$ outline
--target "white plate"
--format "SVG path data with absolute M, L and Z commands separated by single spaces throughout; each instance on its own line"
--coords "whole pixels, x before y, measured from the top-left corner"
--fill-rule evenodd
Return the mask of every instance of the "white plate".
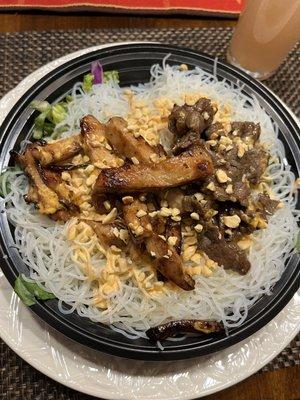
M 128 360 L 105 355 L 75 343 L 52 329 L 32 314 L 28 308 L 23 305 L 15 294 L 0 270 L 0 336 L 15 352 L 34 367 L 51 378 L 71 388 L 94 396 L 108 399 L 179 400 L 198 398 L 220 391 L 246 378 L 260 369 L 284 349 L 300 330 L 300 291 L 290 302 L 269 324 L 246 340 L 223 351 L 207 356 L 191 360 L 159 363 Z M 30 75 L 0 101 L 0 124 L 16 101 L 36 82 L 47 73 L 69 60 L 90 51 L 96 50 L 107 45 L 85 49 L 58 59 L 41 68 Z

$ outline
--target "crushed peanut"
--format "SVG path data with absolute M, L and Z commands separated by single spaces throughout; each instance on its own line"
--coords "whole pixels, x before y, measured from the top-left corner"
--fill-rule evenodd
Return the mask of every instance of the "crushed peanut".
M 216 176 L 219 183 L 224 183 L 228 181 L 229 179 L 229 178 L 225 171 L 221 169 L 218 169 L 216 172 Z
M 215 191 L 215 184 L 212 182 L 211 182 L 207 185 L 207 189 L 209 189 L 211 191 Z
M 177 237 L 173 236 L 170 236 L 167 241 L 170 246 L 175 246 L 177 242 L 178 238 L 177 240 Z
M 203 226 L 204 225 L 198 224 L 194 226 L 195 231 L 199 233 L 202 232 L 203 228 Z
M 227 194 L 233 194 L 233 185 L 231 184 L 229 184 L 226 188 L 225 190 Z
M 190 214 L 190 217 L 195 220 L 199 220 L 200 218 L 199 214 L 195 212 L 194 212 Z
M 144 216 L 148 214 L 147 213 L 145 210 L 140 209 L 136 214 L 137 217 L 139 218 Z
M 103 224 L 107 224 L 113 222 L 114 220 L 117 216 L 117 208 L 113 208 L 108 215 L 105 216 L 102 222 Z
M 240 217 L 239 216 L 235 214 L 236 215 L 228 216 L 224 216 L 222 219 L 224 224 L 230 228 L 237 228 L 239 225 L 241 221 Z
M 138 159 L 135 157 L 131 157 L 131 161 L 132 161 L 134 165 L 138 165 L 140 163 Z

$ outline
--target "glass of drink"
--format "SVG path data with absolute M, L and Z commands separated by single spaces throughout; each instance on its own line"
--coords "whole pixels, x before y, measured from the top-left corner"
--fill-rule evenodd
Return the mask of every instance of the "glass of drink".
M 241 15 L 233 35 L 227 55 L 227 60 L 232 64 L 242 69 L 254 77 L 261 80 L 268 78 L 273 74 L 300 37 L 300 0 L 248 0 L 246 7 Z

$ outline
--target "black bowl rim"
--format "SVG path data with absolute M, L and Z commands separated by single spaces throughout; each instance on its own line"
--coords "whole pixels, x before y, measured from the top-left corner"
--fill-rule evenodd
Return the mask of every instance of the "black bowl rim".
M 224 338 L 215 343 L 201 346 L 194 346 L 188 349 L 165 350 L 162 352 L 158 349 L 131 349 L 130 345 L 126 350 L 122 345 L 103 340 L 92 334 L 87 334 L 77 327 L 71 324 L 67 324 L 58 317 L 43 303 L 39 302 L 31 307 L 32 311 L 51 326 L 68 337 L 86 346 L 118 356 L 135 359 L 164 361 L 175 360 L 194 357 L 221 350 L 245 339 L 260 329 L 278 314 L 289 301 L 297 290 L 300 282 L 300 268 L 284 286 L 288 289 L 281 298 L 276 298 L 267 311 L 263 310 L 257 314 L 258 321 L 253 321 L 247 326 L 241 326 L 238 332 Z M 140 43 L 118 44 L 103 48 L 97 49 L 74 58 L 51 71 L 27 90 L 11 109 L 1 126 L 0 146 L 3 147 L 2 140 L 12 124 L 18 117 L 18 113 L 28 105 L 28 100 L 33 94 L 37 93 L 58 75 L 64 74 L 71 70 L 81 62 L 95 59 L 99 53 L 108 53 L 112 55 L 116 53 L 130 51 L 143 51 L 159 50 L 167 54 L 172 52 L 204 60 L 213 65 L 216 58 L 203 53 L 182 47 L 156 43 L 138 42 Z M 297 135 L 294 139 L 294 145 L 299 148 L 300 127 L 292 114 L 277 97 L 265 86 L 237 68 L 218 60 L 216 64 L 226 72 L 234 73 L 236 78 L 247 83 L 254 92 L 258 94 L 271 104 L 285 124 Z M 5 256 L 2 260 L 6 267 L 2 270 L 13 287 L 17 275 L 14 267 Z M 6 255 L 2 235 L 0 241 L 2 257 Z

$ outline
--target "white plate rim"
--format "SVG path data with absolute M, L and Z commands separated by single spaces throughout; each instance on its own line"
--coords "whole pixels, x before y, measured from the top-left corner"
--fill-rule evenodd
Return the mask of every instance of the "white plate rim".
M 290 330 L 288 335 L 285 335 L 283 340 L 280 345 L 276 344 L 270 352 L 269 356 L 264 358 L 263 362 L 258 361 L 249 370 L 244 373 L 242 377 L 234 378 L 214 388 L 209 389 L 204 392 L 202 391 L 196 394 L 197 398 L 209 395 L 225 389 L 245 379 L 253 374 L 270 362 L 273 358 L 283 350 L 297 334 L 300 328 L 300 311 L 299 307 L 300 301 L 300 292 L 297 292 L 289 303 L 268 325 L 272 324 L 277 318 L 280 323 L 285 323 L 285 317 L 289 314 L 286 312 L 295 312 L 296 320 L 294 329 Z M 80 50 L 54 60 L 38 69 L 29 75 L 0 100 L 0 107 L 1 113 L 0 122 L 1 124 L 4 118 L 17 100 L 15 96 L 19 97 L 33 85 L 33 82 L 38 80 L 43 75 L 45 71 L 49 72 L 64 63 L 83 54 L 97 50 L 123 44 L 144 43 L 157 43 L 155 42 L 134 42 L 130 41 L 128 42 L 108 43 L 108 44 L 96 46 Z M 57 374 L 51 372 L 43 362 L 32 358 L 24 349 L 17 347 L 11 337 L 4 332 L 4 326 L 1 322 L 0 327 L 0 335 L 4 342 L 15 351 L 18 355 L 35 368 L 44 374 L 56 381 L 77 391 L 98 397 L 104 395 L 106 399 L 120 400 L 114 394 L 106 392 L 102 394 L 89 389 L 88 387 L 84 387 L 71 385 Z M 291 117 L 298 123 L 298 119 L 278 97 L 268 88 L 264 85 L 268 91 L 272 93 L 290 113 Z M 196 398 L 191 396 L 186 397 L 181 394 L 179 398 L 176 394 L 168 400 L 175 399 L 186 400 Z M 262 329 L 241 343 L 255 339 L 264 328 Z M 1 274 L 0 269 L 0 279 L 7 280 Z M 137 399 L 140 397 L 128 397 L 128 399 Z M 20 302 L 20 308 L 24 306 Z M 220 354 L 225 351 L 221 351 Z

